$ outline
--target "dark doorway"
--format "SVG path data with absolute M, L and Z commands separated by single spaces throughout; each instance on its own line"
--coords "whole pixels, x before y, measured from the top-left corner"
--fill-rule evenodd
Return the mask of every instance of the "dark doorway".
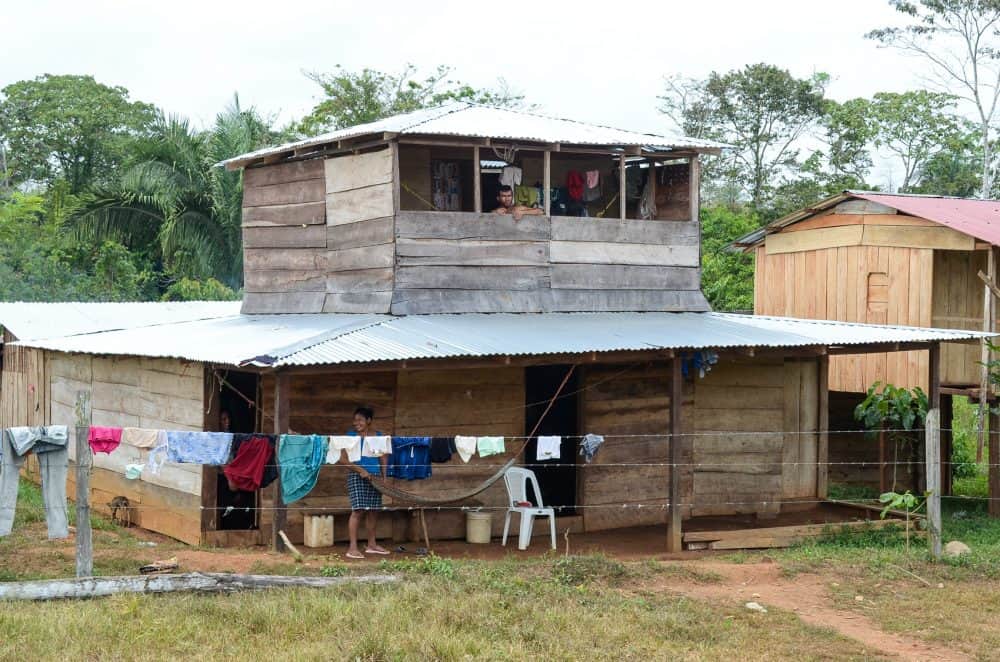
M 536 435 L 561 435 L 560 459 L 537 461 L 536 439 L 530 440 L 525 451 L 525 465 L 535 471 L 545 505 L 556 508 L 556 515 L 574 515 L 577 499 L 577 474 L 576 461 L 579 444 L 578 418 L 577 375 L 575 370 L 537 429 Z M 571 367 L 566 365 L 526 367 L 526 412 L 525 425 L 526 433 L 531 433 Z
M 257 432 L 257 408 L 258 376 L 253 373 L 227 371 L 220 374 L 224 382 L 219 394 L 220 410 L 220 420 L 218 429 L 235 433 L 248 433 Z M 217 530 L 250 530 L 258 528 L 257 516 L 258 494 L 244 491 L 230 491 L 226 477 L 218 467 L 217 484 Z M 224 430 L 221 420 L 221 412 L 227 412 L 230 421 L 229 430 Z

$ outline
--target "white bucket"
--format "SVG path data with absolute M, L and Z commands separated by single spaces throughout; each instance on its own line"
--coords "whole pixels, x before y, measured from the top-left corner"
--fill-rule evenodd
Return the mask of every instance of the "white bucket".
M 328 547 L 333 546 L 334 536 L 334 520 L 332 515 L 304 515 L 304 545 L 311 548 L 320 547 Z
M 466 518 L 466 539 L 467 543 L 480 544 L 487 544 L 491 541 L 492 518 L 492 513 L 486 512 L 468 511 Z

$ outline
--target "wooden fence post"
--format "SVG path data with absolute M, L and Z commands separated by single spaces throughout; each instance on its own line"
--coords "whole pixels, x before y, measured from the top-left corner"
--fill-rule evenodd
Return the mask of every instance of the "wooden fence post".
M 674 357 L 671 362 L 670 415 L 669 457 L 670 471 L 669 498 L 667 530 L 667 552 L 679 552 L 683 550 L 682 537 L 682 527 L 680 507 L 680 477 L 678 473 L 677 461 L 678 457 L 677 447 L 680 442 L 682 393 L 683 385 L 680 357 Z
M 93 460 L 91 450 L 88 443 L 89 428 L 91 424 L 91 392 L 82 390 L 77 392 L 75 405 L 76 493 L 76 577 L 91 577 L 93 573 L 93 552 L 89 497 L 90 499 L 89 482 Z
M 278 436 L 288 433 L 290 415 L 289 410 L 290 380 L 289 375 L 284 372 L 276 372 L 275 377 L 274 408 L 274 434 Z M 272 549 L 277 552 L 284 551 L 285 545 L 280 535 L 286 525 L 287 519 L 287 513 L 286 506 L 282 498 L 280 471 L 279 465 L 279 477 L 274 483 L 273 513 L 272 520 Z M 280 465 L 275 453 L 275 463 Z
M 994 518 L 1000 518 L 1000 416 L 991 410 L 988 418 L 989 422 L 988 475 L 988 514 Z
M 929 494 L 927 507 L 930 545 L 932 555 L 936 558 L 940 558 L 942 551 L 941 529 L 942 523 L 941 500 L 941 481 L 940 466 L 941 460 L 940 449 L 940 409 L 929 409 L 926 420 L 926 467 L 927 485 Z

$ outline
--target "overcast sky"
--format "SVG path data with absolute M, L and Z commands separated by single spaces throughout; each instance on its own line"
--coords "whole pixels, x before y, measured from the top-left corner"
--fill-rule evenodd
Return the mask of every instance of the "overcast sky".
M 813 0 L 716 0 L 640 2 L 550 2 L 396 1 L 365 2 L 176 0 L 169 2 L 32 0 L 5 4 L 0 86 L 42 74 L 91 74 L 103 83 L 127 86 L 134 97 L 206 125 L 237 91 L 242 101 L 287 122 L 306 113 L 317 100 L 318 88 L 301 74 L 303 70 L 327 71 L 339 64 L 350 69 L 371 68 L 396 71 L 408 61 L 428 71 L 438 64 L 453 65 L 455 77 L 476 86 L 491 86 L 500 75 L 544 113 L 643 131 L 661 132 L 669 127 L 656 110 L 663 75 L 678 73 L 696 77 L 757 62 L 774 63 L 801 77 L 821 70 L 834 76 L 828 93 L 837 100 L 917 87 L 921 62 L 878 47 L 862 37 L 870 29 L 899 22 L 886 0 L 842 0 L 834 5 Z

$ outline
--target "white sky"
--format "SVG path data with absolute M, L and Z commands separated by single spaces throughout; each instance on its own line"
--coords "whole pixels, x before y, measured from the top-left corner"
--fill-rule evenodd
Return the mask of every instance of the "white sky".
M 869 29 L 899 22 L 886 0 L 842 0 L 834 5 L 813 0 L 593 2 L 589 0 L 485 3 L 466 0 L 352 2 L 225 0 L 146 2 L 119 0 L 5 2 L 3 40 L 0 50 L 0 86 L 46 73 L 92 74 L 102 83 L 127 86 L 134 97 L 206 125 L 237 91 L 243 104 L 277 116 L 282 123 L 305 114 L 317 100 L 318 89 L 301 71 L 367 67 L 396 71 L 409 61 L 427 71 L 440 63 L 454 66 L 454 77 L 477 86 L 490 86 L 500 75 L 545 113 L 636 130 L 657 132 L 668 128 L 656 109 L 664 75 L 675 73 L 698 77 L 756 62 L 776 63 L 800 78 L 821 70 L 834 76 L 829 95 L 838 100 L 917 87 L 920 63 L 862 38 Z M 884 179 L 885 173 L 874 172 L 873 181 Z

